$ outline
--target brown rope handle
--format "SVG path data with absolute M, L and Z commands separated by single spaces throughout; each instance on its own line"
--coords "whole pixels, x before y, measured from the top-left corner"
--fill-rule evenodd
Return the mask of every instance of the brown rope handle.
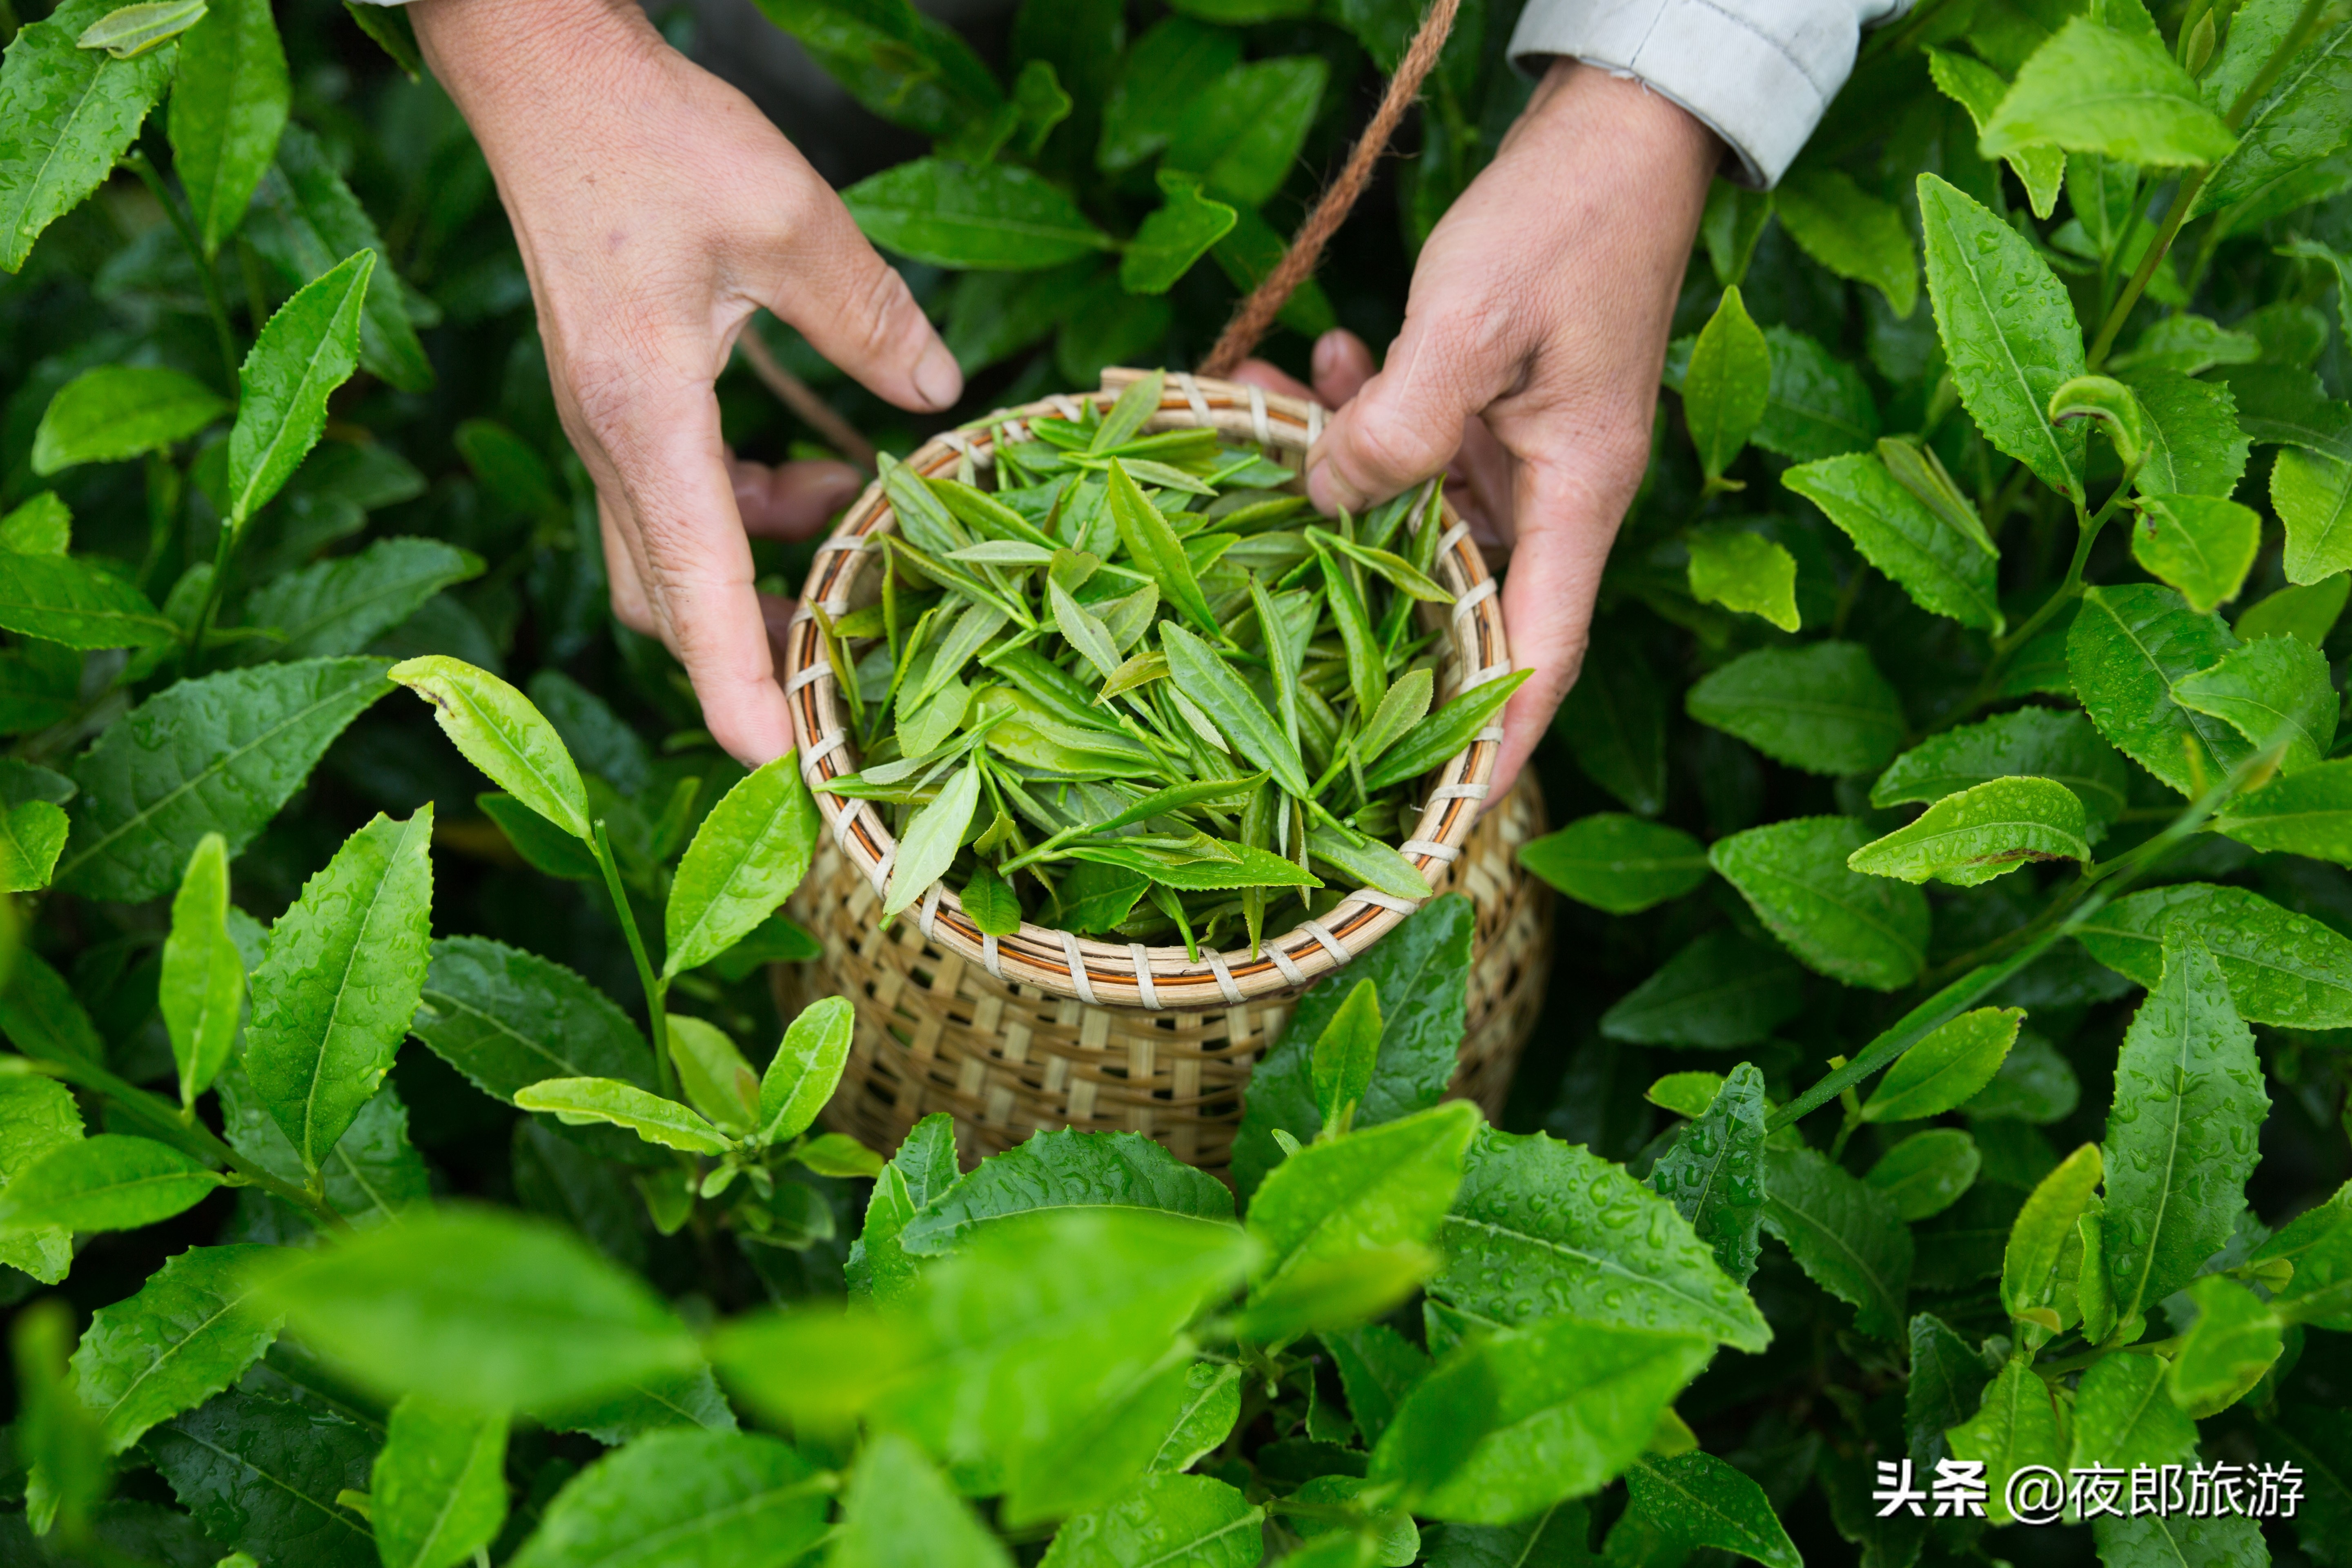
M 1314 271 L 1323 250 L 1370 181 L 1373 167 L 1442 53 L 1458 8 L 1459 0 L 1434 0 L 1406 50 L 1377 110 L 1354 146 L 1338 178 L 1324 191 L 1275 268 L 1242 300 L 1199 370 L 1204 375 L 1224 379 L 1256 347 L 1297 288 Z

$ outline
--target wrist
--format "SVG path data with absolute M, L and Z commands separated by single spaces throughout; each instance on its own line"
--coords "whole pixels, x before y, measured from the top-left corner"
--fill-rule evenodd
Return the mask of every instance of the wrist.
M 667 46 L 633 0 L 416 0 L 409 8 L 426 60 L 487 146 L 500 125 L 536 112 L 556 100 L 577 104 L 584 89 L 605 89 L 654 63 Z

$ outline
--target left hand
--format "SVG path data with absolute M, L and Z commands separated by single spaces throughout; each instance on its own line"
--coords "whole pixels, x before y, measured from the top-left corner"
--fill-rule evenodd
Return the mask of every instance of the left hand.
M 1556 62 L 1496 155 L 1432 232 L 1415 271 L 1403 325 L 1379 371 L 1363 342 L 1343 330 L 1327 333 L 1314 348 L 1312 392 L 1262 361 L 1248 362 L 1236 377 L 1339 409 L 1308 458 L 1308 491 L 1323 511 L 1364 510 L 1439 473 L 1481 543 L 1512 554 L 1501 597 L 1515 664 L 1534 673 L 1507 705 L 1490 802 L 1506 795 L 1576 675 L 1587 644 L 1596 591 L 1612 538 L 1643 479 L 1671 318 L 1722 142 L 1690 114 L 1640 85 L 1570 61 Z

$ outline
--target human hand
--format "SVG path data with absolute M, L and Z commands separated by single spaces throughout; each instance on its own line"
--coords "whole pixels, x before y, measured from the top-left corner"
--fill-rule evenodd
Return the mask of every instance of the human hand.
M 1362 341 L 1343 331 L 1325 334 L 1313 351 L 1314 396 L 1339 410 L 1307 458 L 1309 493 L 1323 510 L 1360 510 L 1444 470 L 1449 495 L 1482 544 L 1512 552 L 1501 599 L 1515 665 L 1534 673 L 1507 704 L 1491 799 L 1507 792 L 1576 675 L 1587 643 L 1595 595 L 1612 541 L 1643 477 L 1672 314 L 1721 143 L 1699 121 L 1640 85 L 1568 60 L 1553 66 L 1494 158 L 1433 229 L 1415 269 L 1404 323 L 1378 372 Z M 1236 376 L 1302 396 L 1310 394 L 1270 365 L 1253 360 Z
M 856 493 L 860 476 L 845 463 L 789 463 L 772 470 L 735 460 L 723 445 L 713 385 L 753 311 L 763 306 L 802 331 L 816 350 L 880 395 L 919 412 L 947 408 L 961 394 L 961 374 L 898 276 L 873 251 L 828 185 L 746 98 L 672 50 L 629 0 L 421 0 L 411 9 L 425 55 L 473 129 L 495 175 L 529 274 L 562 423 L 594 480 L 614 612 L 626 626 L 661 637 L 688 668 L 714 739 L 748 766 L 772 760 L 793 743 L 768 633 L 783 603 L 757 596 L 747 534 L 804 538 Z

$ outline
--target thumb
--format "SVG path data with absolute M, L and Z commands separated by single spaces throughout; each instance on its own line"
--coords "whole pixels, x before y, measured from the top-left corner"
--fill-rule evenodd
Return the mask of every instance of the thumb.
M 760 302 L 803 333 L 815 351 L 879 395 L 905 408 L 924 411 L 944 410 L 961 397 L 964 382 L 958 363 L 915 300 L 903 278 L 877 254 L 837 196 L 812 174 L 810 190 L 784 244 L 776 280 Z
M 1505 354 L 1474 321 L 1448 320 L 1453 311 L 1409 312 L 1404 328 L 1391 347 L 1385 368 L 1361 384 L 1361 390 L 1336 414 L 1308 457 L 1308 491 L 1320 510 L 1360 511 L 1444 470 L 1462 442 L 1465 423 L 1505 391 L 1511 370 Z M 1345 350 L 1332 346 L 1333 373 L 1355 371 L 1339 363 Z M 1323 345 L 1318 345 L 1318 373 L 1323 372 Z

